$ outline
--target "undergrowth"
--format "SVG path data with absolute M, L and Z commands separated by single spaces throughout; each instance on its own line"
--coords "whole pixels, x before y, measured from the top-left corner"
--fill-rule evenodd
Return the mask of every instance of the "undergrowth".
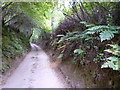
M 17 56 L 21 56 L 25 53 L 28 52 L 29 48 L 30 48 L 29 43 L 29 39 L 23 34 L 19 32 L 17 32 L 7 27 L 3 27 L 2 30 L 3 30 L 2 35 L 2 67 L 1 72 L 3 73 L 8 69 L 11 67 L 11 62 L 12 64 L 15 60 L 16 55 Z
M 46 44 L 49 45 L 55 50 L 61 51 L 60 52 L 57 58 L 61 58 L 65 60 L 67 58 L 71 56 L 74 57 L 73 61 L 78 67 L 81 63 L 82 65 L 87 60 L 92 61 L 96 63 L 102 63 L 101 68 L 112 68 L 114 70 L 120 71 L 120 47 L 119 42 L 120 44 L 119 38 L 120 32 L 120 28 L 119 26 L 101 25 L 90 24 L 84 21 L 80 22 L 80 23 L 85 25 L 86 27 L 86 29 L 82 31 L 77 31 L 69 32 L 65 34 L 59 34 L 53 37 L 56 37 L 54 38 L 50 38 L 52 39 L 48 41 L 50 42 Z M 108 49 L 109 48 L 111 49 Z

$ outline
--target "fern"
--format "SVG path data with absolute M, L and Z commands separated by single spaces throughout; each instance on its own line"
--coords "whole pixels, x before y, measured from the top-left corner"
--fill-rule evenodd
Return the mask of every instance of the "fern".
M 120 46 L 118 44 L 108 44 L 108 46 L 111 46 L 112 48 L 111 49 L 103 50 L 109 53 L 112 53 L 113 55 L 116 55 L 116 56 L 110 56 L 110 57 L 106 58 L 107 61 L 101 66 L 101 68 L 107 68 L 107 67 L 112 68 L 113 70 L 120 70 L 120 58 L 119 57 L 120 56 Z M 118 56 L 118 57 L 117 56 Z
M 96 26 L 89 28 L 86 30 L 86 34 L 92 34 L 99 33 L 99 36 L 102 43 L 104 40 L 112 40 L 110 39 L 114 38 L 114 34 L 118 34 L 120 29 L 120 27 L 116 26 L 111 26 L 99 25 L 101 26 Z
M 95 26 L 87 29 L 88 33 L 87 31 L 87 34 L 91 34 L 98 33 L 107 29 L 109 29 L 109 27 L 104 25 L 100 26 Z
M 102 32 L 101 32 L 99 36 L 100 36 L 101 42 L 105 40 L 112 40 L 110 39 L 114 38 L 114 34 L 119 32 L 115 31 L 112 31 L 106 30 Z
M 89 28 L 85 30 L 85 33 L 89 35 L 97 33 L 97 35 L 98 33 L 101 41 L 102 42 L 105 40 L 112 40 L 110 39 L 114 38 L 114 34 L 116 34 L 120 33 L 120 26 L 111 26 L 103 25 L 95 26 L 94 24 L 90 24 L 87 22 L 83 21 L 79 23 L 83 24 L 87 27 Z
M 113 56 L 109 57 L 108 56 L 107 60 L 115 61 L 119 61 L 120 59 L 120 58 Z
M 114 70 L 119 70 L 120 68 L 118 63 L 120 62 L 119 62 L 118 61 L 116 65 L 113 61 L 108 61 L 104 63 L 101 67 L 102 68 L 112 68 Z
M 109 53 L 112 53 L 114 55 L 120 56 L 120 46 L 117 44 L 108 44 L 106 45 L 113 47 L 110 49 L 103 50 Z
M 120 46 L 117 44 L 108 44 L 106 45 L 110 46 L 115 49 L 120 49 Z

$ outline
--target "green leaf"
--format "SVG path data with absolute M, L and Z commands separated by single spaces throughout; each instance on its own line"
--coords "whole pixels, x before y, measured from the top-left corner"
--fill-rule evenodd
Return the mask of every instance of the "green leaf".
M 113 68 L 111 69 L 116 70 L 116 67 L 112 61 L 108 61 L 104 63 L 101 67 L 102 68 Z
M 102 68 L 112 68 L 114 70 L 120 70 L 120 61 L 108 61 L 104 63 L 101 67 Z
M 86 27 L 92 27 L 96 25 L 93 24 L 90 24 L 86 25 Z
M 76 37 L 70 37 L 65 40 L 77 40 L 78 39 L 77 35 Z
M 102 32 L 101 31 L 100 36 L 101 42 L 105 40 L 110 40 L 114 37 L 114 33 L 117 33 L 115 31 L 111 31 L 107 30 Z
M 84 51 L 80 49 L 76 49 L 75 51 L 74 49 L 74 53 L 76 53 L 80 54 L 84 52 Z
M 109 53 L 111 53 L 115 55 L 120 56 L 120 46 L 117 44 L 106 44 L 112 47 L 111 49 L 110 49 L 103 50 Z
M 65 41 L 66 37 L 64 36 L 65 37 L 61 37 L 61 39 L 57 42 L 58 44 Z
M 96 25 L 93 24 L 89 24 L 89 23 L 85 21 L 81 21 L 80 23 L 86 25 L 86 27 L 92 27 Z
M 116 48 L 120 49 L 120 46 L 117 44 L 108 44 L 106 45 L 113 47 L 111 48 L 115 48 L 118 49 Z
M 61 54 L 56 58 L 62 58 L 63 56 L 63 54 Z
M 99 48 L 96 46 L 93 47 L 97 50 Z
M 85 25 L 89 24 L 85 21 L 81 21 L 80 23 Z
M 65 35 L 60 34 L 62 35 L 56 35 L 59 37 L 63 37 Z
M 113 61 L 119 61 L 120 59 L 120 58 L 113 56 L 112 57 L 108 57 L 107 59 Z

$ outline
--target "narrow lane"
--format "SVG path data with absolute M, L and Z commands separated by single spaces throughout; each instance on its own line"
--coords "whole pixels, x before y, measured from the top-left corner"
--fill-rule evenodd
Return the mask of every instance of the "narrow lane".
M 4 88 L 64 88 L 67 87 L 63 84 L 61 80 L 57 74 L 50 66 L 49 58 L 46 54 L 41 48 L 34 44 L 31 44 L 32 48 L 32 51 L 27 55 L 23 61 L 19 66 L 14 72 L 3 87 Z

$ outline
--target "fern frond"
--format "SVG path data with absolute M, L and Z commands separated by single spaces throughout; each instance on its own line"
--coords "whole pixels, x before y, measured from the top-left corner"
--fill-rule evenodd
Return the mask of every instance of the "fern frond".
M 114 62 L 115 61 L 108 61 L 104 63 L 101 67 L 102 68 L 112 68 L 114 70 L 120 70 L 120 66 L 118 65 L 120 65 L 120 61 L 116 61 L 116 65 Z
M 120 61 L 120 58 L 113 56 L 109 57 L 106 59 L 113 61 Z
M 93 26 L 95 27 L 88 28 L 86 33 L 89 34 L 99 33 L 100 32 L 108 30 L 107 31 L 109 30 L 110 31 L 116 31 L 117 34 L 120 29 L 120 27 L 118 26 L 108 26 L 104 25 L 100 25 L 98 26 Z
M 120 46 L 117 44 L 107 44 L 113 48 L 109 49 L 103 50 L 109 53 L 111 53 L 115 55 L 120 56 Z
M 114 34 L 115 34 L 119 33 L 120 29 L 120 27 L 118 26 L 109 26 L 102 25 L 98 26 L 95 26 L 87 29 L 85 33 L 89 35 L 90 34 L 100 33 L 99 38 L 100 36 L 101 42 L 105 40 L 112 40 L 110 39 L 114 38 Z
M 85 26 L 89 28 L 90 27 L 96 26 L 93 24 L 89 24 L 89 23 L 85 21 L 81 21 L 80 23 L 85 25 Z
M 111 31 L 108 30 L 101 32 L 99 36 L 100 36 L 101 42 L 105 40 L 110 40 L 114 37 L 114 33 L 118 33 L 115 31 Z
M 106 45 L 110 46 L 115 49 L 119 49 L 120 51 L 120 46 L 117 44 L 108 44 Z
M 87 31 L 87 34 L 91 34 L 98 33 L 107 29 L 108 31 L 109 27 L 108 26 L 102 25 L 100 26 L 95 26 L 87 29 L 88 33 Z

